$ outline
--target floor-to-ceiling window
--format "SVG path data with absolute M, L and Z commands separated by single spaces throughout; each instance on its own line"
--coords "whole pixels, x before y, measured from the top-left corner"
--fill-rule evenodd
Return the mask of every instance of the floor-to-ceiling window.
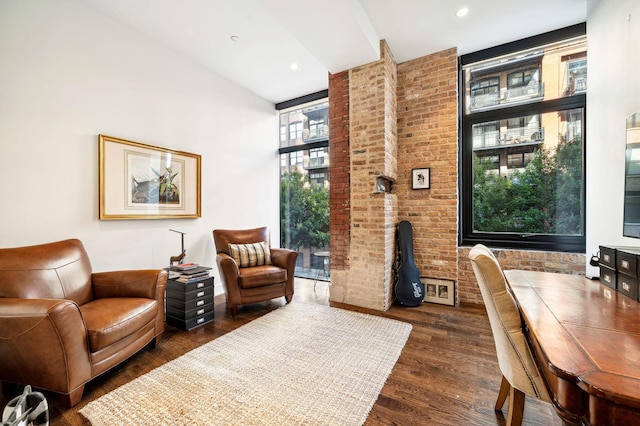
M 326 91 L 299 99 L 279 104 L 280 144 L 281 208 L 281 246 L 299 252 L 295 275 L 315 279 L 330 279 L 329 250 L 329 138 L 328 101 Z
M 582 252 L 585 244 L 585 181 L 584 177 L 585 141 L 584 137 L 587 79 L 587 47 L 584 24 L 575 26 L 463 56 L 460 60 L 461 102 L 462 106 L 461 129 L 462 163 L 461 244 L 482 243 L 496 247 L 504 247 Z

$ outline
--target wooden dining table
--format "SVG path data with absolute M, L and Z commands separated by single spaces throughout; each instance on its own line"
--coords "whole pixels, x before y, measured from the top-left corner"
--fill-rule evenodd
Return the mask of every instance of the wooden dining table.
M 556 411 L 565 424 L 600 425 L 640 425 L 640 303 L 596 281 L 579 275 L 517 270 L 504 270 L 505 277 L 521 312 L 525 333 L 540 371 L 544 378 Z

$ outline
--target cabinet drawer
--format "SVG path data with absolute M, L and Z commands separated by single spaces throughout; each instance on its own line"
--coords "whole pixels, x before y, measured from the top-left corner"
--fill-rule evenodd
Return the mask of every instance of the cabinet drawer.
M 208 304 L 213 304 L 215 296 L 211 295 L 187 301 L 180 300 L 169 298 L 166 299 L 166 303 L 167 309 L 170 308 L 183 310 L 183 311 L 196 309 Z
M 167 307 L 166 314 L 172 317 L 183 320 L 188 320 L 205 314 L 213 311 L 214 303 L 209 303 L 196 308 L 187 310 L 179 308 Z
M 618 274 L 618 292 L 619 292 L 635 300 L 639 299 L 638 298 L 638 281 L 636 277 L 632 277 L 625 274 Z
M 184 283 L 174 280 L 168 280 L 166 285 L 167 290 L 182 292 L 189 292 L 207 287 L 208 286 L 213 286 L 213 277 L 209 277 L 207 278 L 203 278 L 202 280 L 189 283 Z
M 611 268 L 604 266 L 600 266 L 600 282 L 605 285 L 613 289 L 617 289 L 617 275 L 615 270 Z
M 614 248 L 604 246 L 600 246 L 600 264 L 607 266 L 607 267 L 615 269 L 616 267 L 616 249 Z
M 191 291 L 187 292 L 181 291 L 176 291 L 172 289 L 166 289 L 166 299 L 174 299 L 184 301 L 189 301 L 198 299 L 207 296 L 213 295 L 214 291 L 213 286 L 205 286 L 204 288 L 198 289 Z
M 177 318 L 167 315 L 166 320 L 167 324 L 177 327 L 186 331 L 190 330 L 194 328 L 208 323 L 212 321 L 214 316 L 214 312 L 212 311 L 199 316 L 186 320 Z
M 628 276 L 633 277 L 637 277 L 637 258 L 635 253 L 630 253 L 619 249 L 616 255 L 616 259 L 617 271 Z

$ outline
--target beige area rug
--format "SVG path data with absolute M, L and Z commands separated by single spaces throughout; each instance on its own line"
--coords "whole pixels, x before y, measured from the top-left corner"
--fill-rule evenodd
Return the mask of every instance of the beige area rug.
M 386 380 L 402 351 L 411 330 L 411 325 L 403 322 L 326 306 L 293 302 L 222 336 L 154 370 L 87 404 L 79 412 L 95 426 L 142 425 L 358 425 L 364 423 Z

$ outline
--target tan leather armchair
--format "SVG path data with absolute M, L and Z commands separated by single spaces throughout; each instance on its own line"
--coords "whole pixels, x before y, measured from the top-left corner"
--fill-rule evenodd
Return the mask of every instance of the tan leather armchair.
M 494 339 L 497 354 L 498 362 L 502 375 L 501 385 L 495 407 L 496 411 L 500 411 L 509 397 L 509 410 L 506 425 L 511 426 L 519 426 L 522 422 L 526 395 L 550 403 L 550 398 L 542 378 L 539 373 L 522 329 L 522 323 L 519 309 L 509 290 L 502 270 L 492 251 L 484 245 L 478 244 L 471 249 L 469 255 L 479 286 L 488 315 Z
M 81 400 L 85 384 L 93 378 L 125 360 L 149 344 L 154 347 L 164 329 L 164 297 L 167 273 L 160 270 L 140 270 L 92 273 L 91 264 L 83 245 L 79 240 L 72 239 L 40 245 L 0 249 L 0 381 L 23 384 L 61 394 L 63 402 L 71 407 Z
M 212 230 L 217 253 L 217 264 L 223 287 L 226 293 L 228 310 L 229 308 L 231 315 L 236 315 L 238 306 L 272 299 L 284 296 L 287 303 L 291 302 L 294 292 L 294 272 L 298 253 L 292 250 L 270 247 L 269 234 L 266 227 L 243 230 Z M 269 251 L 271 264 L 248 267 L 241 267 L 230 254 L 229 244 L 248 244 L 266 242 Z

